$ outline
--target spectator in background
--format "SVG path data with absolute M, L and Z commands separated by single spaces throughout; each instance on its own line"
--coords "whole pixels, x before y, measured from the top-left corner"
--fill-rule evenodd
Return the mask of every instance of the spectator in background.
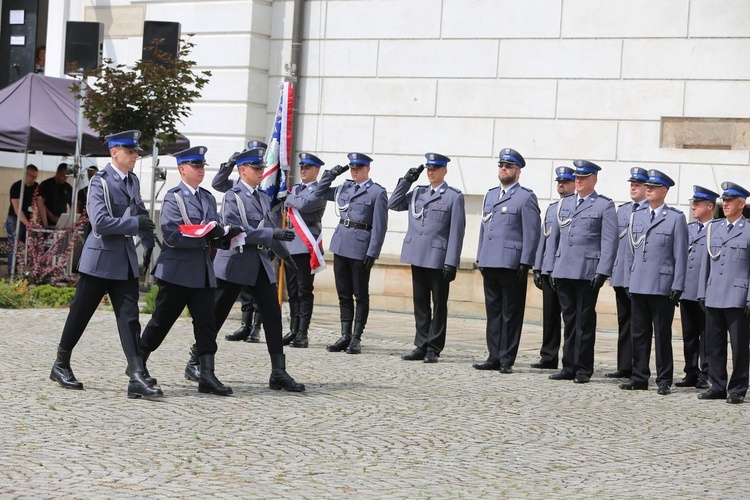
M 34 164 L 29 164 L 26 168 L 24 193 L 23 198 L 23 202 L 20 204 L 21 208 L 19 211 L 19 203 L 21 195 L 21 181 L 14 182 L 10 189 L 10 203 L 6 225 L 6 232 L 8 236 L 8 273 L 11 274 L 14 251 L 14 246 L 18 217 L 20 217 L 21 223 L 18 235 L 19 241 L 25 241 L 26 237 L 26 228 L 33 226 L 31 205 L 33 196 L 39 185 L 36 181 L 38 174 L 38 169 Z
M 77 201 L 76 214 L 82 215 L 86 206 L 87 197 L 88 193 L 88 184 L 86 186 L 80 189 L 77 194 Z M 88 167 L 87 172 L 88 179 L 89 185 L 92 177 L 98 172 L 98 167 L 94 165 Z
M 42 182 L 39 187 L 39 196 L 37 202 L 43 225 L 46 227 L 55 225 L 62 214 L 67 212 L 72 202 L 72 186 L 66 182 L 68 165 L 65 162 L 58 165 L 55 176 Z
M 46 58 L 46 46 L 42 45 L 42 46 L 37 47 L 35 54 L 35 64 L 34 73 L 40 74 L 44 74 L 45 70 Z

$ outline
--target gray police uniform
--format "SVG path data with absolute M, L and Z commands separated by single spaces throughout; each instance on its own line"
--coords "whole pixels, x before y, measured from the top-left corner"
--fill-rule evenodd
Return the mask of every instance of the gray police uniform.
M 673 379 L 673 356 L 671 338 L 671 331 L 674 314 L 674 305 L 670 300 L 670 292 L 684 290 L 688 240 L 687 224 L 683 212 L 665 205 L 658 209 L 651 221 L 651 207 L 634 212 L 629 240 L 633 250 L 625 254 L 631 271 L 625 275 L 625 287 L 630 290 L 632 306 L 631 333 L 632 337 L 633 363 L 631 381 L 637 384 L 647 384 L 650 376 L 649 364 L 651 349 L 652 333 L 655 340 L 656 350 L 656 382 L 658 386 L 671 386 Z
M 289 299 L 290 317 L 310 319 L 313 311 L 314 293 L 314 275 L 311 270 L 310 257 L 310 251 L 295 229 L 295 239 L 286 243 L 287 249 L 295 262 L 298 269 L 297 274 L 286 273 L 287 288 Z M 317 197 L 314 192 L 319 182 L 314 181 L 308 184 L 301 184 L 295 185 L 285 199 L 286 207 L 297 209 L 315 240 L 322 232 L 322 220 L 326 207 L 326 201 Z M 295 228 L 289 218 L 289 228 Z
M 289 256 L 288 250 L 279 240 L 273 240 L 274 221 L 270 215 L 270 200 L 266 194 L 258 189 L 250 190 L 249 186 L 240 182 L 226 193 L 223 203 L 222 214 L 224 223 L 243 227 L 247 236 L 243 247 L 230 250 L 218 249 L 214 261 L 214 269 L 218 283 L 215 302 L 216 330 L 220 330 L 243 286 L 250 286 L 261 311 L 268 351 L 272 355 L 283 353 L 281 326 L 281 313 L 277 298 L 276 279 L 273 266 L 269 257 L 267 246 L 281 259 Z M 238 197 L 244 209 L 247 225 L 243 224 Z
M 701 266 L 706 250 L 706 232 L 705 225 L 697 220 L 688 224 L 688 252 L 684 291 L 680 301 L 680 307 L 685 365 L 684 370 L 687 377 L 697 377 L 704 380 L 708 380 L 708 364 L 706 358 L 705 312 L 701 309 L 697 301 Z
M 536 196 L 532 191 L 517 183 L 505 189 L 501 186 L 489 190 L 484 200 L 477 255 L 478 266 L 483 278 L 487 320 L 486 340 L 489 353 L 487 363 L 513 366 L 516 359 L 523 321 L 528 277 L 525 272 L 519 281 L 517 274 L 521 265 L 533 268 L 541 231 L 540 211 Z
M 550 248 L 550 236 L 553 225 L 557 224 L 556 217 L 557 207 L 559 202 L 555 201 L 547 207 L 543 221 L 543 225 L 535 258 L 534 270 L 541 272 L 542 282 L 543 314 L 543 332 L 542 345 L 540 349 L 540 359 L 539 364 L 552 368 L 557 368 L 559 361 L 559 352 L 561 341 L 561 310 L 557 293 L 549 282 L 549 276 L 551 272 L 552 254 L 555 250 Z
M 327 169 L 323 174 L 315 191 L 316 196 L 329 201 L 334 201 L 340 214 L 340 220 L 331 239 L 330 250 L 334 255 L 334 269 L 342 322 L 353 321 L 365 326 L 369 312 L 369 281 L 370 271 L 363 266 L 365 258 L 375 259 L 379 257 L 387 228 L 387 193 L 383 187 L 369 179 L 361 187 L 351 180 L 347 180 L 336 188 L 330 186 L 335 177 Z M 356 312 L 353 298 L 356 298 Z
M 625 275 L 629 270 L 626 260 L 626 254 L 631 252 L 628 234 L 628 229 L 631 216 L 635 211 L 643 208 L 644 202 L 637 203 L 632 201 L 620 205 L 617 209 L 618 231 L 619 242 L 617 254 L 610 279 L 610 286 L 614 289 L 616 302 L 618 326 L 617 359 L 617 371 L 623 372 L 624 376 L 629 377 L 632 371 L 631 309 L 631 300 L 626 290 Z
M 726 219 L 712 222 L 705 230 L 710 233 L 710 240 L 703 258 L 699 283 L 698 299 L 705 298 L 706 314 L 706 347 L 711 391 L 745 397 L 748 386 L 748 367 L 750 363 L 750 329 L 747 319 L 743 313 L 743 309 L 750 300 L 750 227 L 746 218 L 742 216 L 736 220 L 729 231 Z M 727 330 L 731 340 L 733 369 L 731 377 L 727 376 Z
M 445 346 L 447 317 L 447 306 L 450 284 L 443 277 L 443 265 L 459 267 L 466 223 L 464 197 L 461 191 L 444 183 L 433 191 L 429 185 L 416 187 L 409 192 L 412 183 L 401 178 L 392 194 L 387 207 L 395 211 L 408 211 L 408 227 L 404 239 L 400 261 L 411 265 L 413 289 L 413 297 L 416 327 L 415 346 L 425 352 L 432 351 L 439 355 Z M 431 311 L 431 302 L 435 305 Z
M 139 270 L 133 236 L 139 235 L 144 249 L 154 247 L 154 237 L 151 231 L 139 231 L 138 215 L 148 215 L 140 194 L 140 184 L 136 175 L 131 172 L 124 177 L 109 164 L 90 180 L 87 208 L 92 228 L 84 244 L 78 268 L 81 275 L 60 342 L 61 349 L 71 350 L 77 343 L 105 293 L 109 294 L 114 309 L 123 349 L 127 357 L 137 356 L 140 330 L 138 303 L 138 280 Z
M 214 354 L 217 349 L 216 338 L 217 332 L 213 312 L 216 282 L 208 237 L 194 238 L 184 236 L 179 229 L 185 222 L 176 197 L 181 197 L 190 224 L 203 224 L 217 220 L 217 205 L 214 196 L 208 191 L 200 187 L 193 193 L 183 182 L 166 192 L 160 217 L 160 223 L 164 240 L 164 245 L 155 266 L 154 273 L 159 289 L 152 317 L 145 328 L 141 337 L 142 351 L 151 352 L 158 348 L 186 306 L 192 316 L 197 355 Z
M 596 274 L 610 277 L 616 256 L 618 243 L 618 227 L 615 206 L 611 199 L 594 191 L 577 207 L 578 194 L 569 195 L 560 200 L 559 222 L 554 225 L 550 236 L 553 261 L 551 276 L 555 281 L 565 324 L 565 336 L 563 350 L 563 367 L 559 377 L 554 378 L 572 379 L 579 374 L 586 381 L 593 373 L 596 324 L 596 306 L 599 290 L 592 290 L 591 281 Z

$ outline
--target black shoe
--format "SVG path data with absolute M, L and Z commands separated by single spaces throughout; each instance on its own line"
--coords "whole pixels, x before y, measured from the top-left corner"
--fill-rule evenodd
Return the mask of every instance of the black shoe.
M 330 345 L 326 346 L 326 350 L 329 352 L 340 352 L 346 350 L 351 341 L 351 336 L 346 336 L 342 335 L 335 343 Z
M 355 321 L 353 329 L 352 337 L 347 347 L 345 352 L 348 354 L 361 354 L 361 339 L 365 325 L 365 324 L 359 321 Z
M 271 356 L 272 372 L 269 381 L 269 388 L 275 390 L 285 390 L 291 392 L 304 392 L 305 388 L 304 384 L 296 382 L 286 371 L 285 366 L 285 354 L 276 354 Z
M 671 390 L 669 385 L 665 383 L 658 385 L 657 393 L 660 395 L 667 395 L 671 394 Z
M 625 390 L 633 391 L 634 390 L 648 390 L 648 382 L 636 382 L 630 381 L 619 386 L 620 389 Z
M 499 361 L 489 361 L 489 360 L 482 363 L 476 363 L 472 365 L 474 369 L 481 370 L 497 370 L 501 367 Z
M 555 370 L 558 369 L 558 362 L 556 361 L 539 361 L 539 362 L 531 364 L 530 367 L 536 369 L 551 369 Z
M 438 361 L 439 357 L 438 353 L 432 350 L 428 350 L 424 357 L 424 363 L 437 363 Z
M 590 377 L 586 375 L 581 374 L 577 374 L 573 380 L 574 383 L 579 384 L 585 384 L 589 382 L 590 381 Z
M 555 374 L 550 375 L 548 378 L 552 380 L 574 380 L 575 376 L 574 374 L 565 372 L 566 371 L 562 371 Z
M 139 352 L 143 360 L 143 371 L 145 379 L 147 383 L 154 386 L 158 385 L 157 379 L 156 379 L 149 374 L 147 367 L 147 361 L 150 353 L 140 349 Z M 130 376 L 130 368 L 126 366 L 125 375 Z
M 698 399 L 705 400 L 714 400 L 723 399 L 727 398 L 727 394 L 723 391 L 710 389 L 708 391 L 698 394 Z
M 693 374 L 688 374 L 680 381 L 675 383 L 675 387 L 696 387 L 699 380 L 698 376 Z
M 200 356 L 199 360 L 200 366 L 200 377 L 198 383 L 198 389 L 200 393 L 206 393 L 224 396 L 230 396 L 233 392 L 231 388 L 221 383 L 215 375 L 214 354 L 205 354 Z
M 702 377 L 699 377 L 698 381 L 695 385 L 696 388 L 701 389 L 707 389 L 711 386 L 710 385 L 707 379 Z
M 631 377 L 631 373 L 630 371 L 620 370 L 619 369 L 613 372 L 608 372 L 604 374 L 605 379 L 606 378 L 629 378 Z
M 498 369 L 499 372 L 505 374 L 509 374 L 513 373 L 512 365 L 508 364 L 500 364 L 499 368 Z
M 186 380 L 189 380 L 195 382 L 199 382 L 200 378 L 200 367 L 199 360 L 196 349 L 195 345 L 192 345 L 190 351 L 190 357 L 188 362 L 187 362 L 184 374 Z
M 251 330 L 250 325 L 245 325 L 247 324 L 242 323 L 239 329 L 234 332 L 230 334 L 225 335 L 225 340 L 230 341 L 245 341 L 250 334 Z
M 65 389 L 83 390 L 83 384 L 75 378 L 75 377 L 70 366 L 71 351 L 64 350 L 58 346 L 56 359 L 51 370 L 49 379 L 58 382 Z
M 297 348 L 308 348 L 309 344 L 309 339 L 306 331 L 299 331 L 296 336 L 289 344 L 290 347 Z
M 743 403 L 744 399 L 744 396 L 738 394 L 730 393 L 727 398 L 727 403 L 732 404 L 739 404 Z
M 148 383 L 145 378 L 143 360 L 140 356 L 132 356 L 128 358 L 128 366 L 130 373 L 130 378 L 127 391 L 127 397 L 131 399 L 140 398 L 144 398 L 148 399 L 153 398 L 164 397 L 162 390 Z
M 411 361 L 419 361 L 424 360 L 426 356 L 426 352 L 422 349 L 417 347 L 412 352 L 401 357 L 402 360 Z
M 285 347 L 294 341 L 298 333 L 299 325 L 300 318 L 295 316 L 290 318 L 290 331 L 282 338 L 282 342 Z

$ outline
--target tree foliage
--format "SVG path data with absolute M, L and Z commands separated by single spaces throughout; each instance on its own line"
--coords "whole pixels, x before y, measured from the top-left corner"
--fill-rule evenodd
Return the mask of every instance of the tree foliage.
M 178 137 L 177 123 L 190 114 L 190 105 L 201 96 L 201 91 L 208 82 L 211 75 L 210 71 L 193 72 L 194 63 L 188 57 L 194 45 L 189 38 L 180 40 L 180 49 L 175 59 L 170 53 L 159 50 L 159 44 L 164 43 L 163 39 L 153 39 L 154 60 L 139 60 L 131 70 L 122 64 L 115 65 L 111 59 L 105 59 L 101 66 L 84 74 L 84 81 L 92 81 L 83 100 L 84 115 L 94 129 L 99 131 L 101 138 L 108 134 L 135 129 L 142 133 L 140 141 L 143 147 L 150 148 L 156 138 L 162 146 L 175 142 Z M 74 91 L 79 92 L 79 85 L 74 85 Z

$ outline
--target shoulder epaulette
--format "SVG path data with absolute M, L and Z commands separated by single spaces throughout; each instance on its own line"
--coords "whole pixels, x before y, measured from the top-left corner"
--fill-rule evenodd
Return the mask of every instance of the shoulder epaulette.
M 171 193 L 179 190 L 179 184 L 173 187 L 168 190 L 168 193 Z
M 617 207 L 618 209 L 626 206 L 632 203 L 633 202 L 626 202 L 622 204 Z
M 528 188 L 523 186 L 519 186 L 519 188 L 526 191 L 530 193 L 534 193 L 533 192 L 532 190 Z
M 598 197 L 604 199 L 608 201 L 612 201 L 612 199 L 604 195 L 600 194 L 598 194 Z
M 560 200 L 556 200 L 556 201 L 551 202 L 549 206 L 551 207 L 558 204 Z
M 461 190 L 460 190 L 457 188 L 452 186 L 448 186 L 449 188 L 458 194 L 462 194 Z
M 670 207 L 672 206 L 668 207 L 670 211 L 672 211 L 682 215 L 683 213 L 682 211 L 674 207 Z

